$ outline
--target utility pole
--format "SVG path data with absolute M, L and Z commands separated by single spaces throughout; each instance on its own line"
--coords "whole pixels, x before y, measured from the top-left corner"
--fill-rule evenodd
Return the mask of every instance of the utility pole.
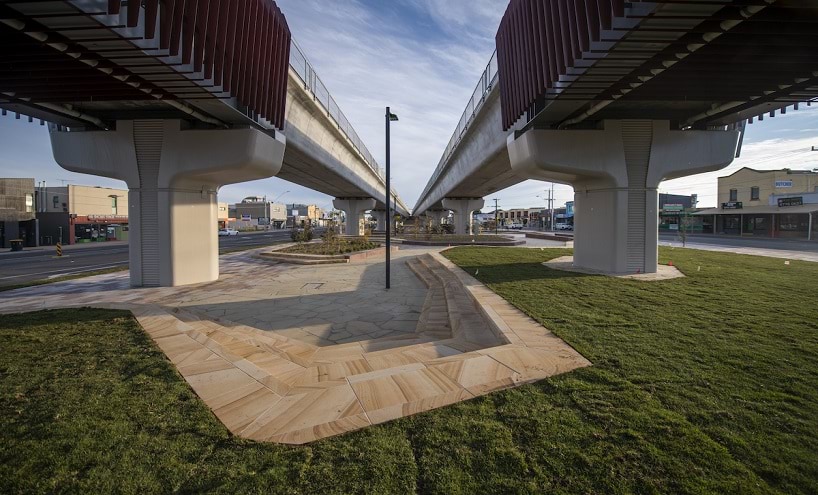
M 499 234 L 498 233 L 498 199 L 494 197 L 493 201 L 495 202 L 495 235 Z
M 550 198 L 550 226 L 552 233 L 555 229 L 554 228 L 554 193 L 554 184 L 552 181 L 551 185 Z

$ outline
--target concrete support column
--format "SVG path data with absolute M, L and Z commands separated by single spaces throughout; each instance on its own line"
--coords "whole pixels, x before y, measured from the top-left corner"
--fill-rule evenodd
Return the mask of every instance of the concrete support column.
M 114 131 L 64 132 L 51 130 L 51 141 L 56 161 L 67 170 L 124 180 L 129 188 L 129 257 L 131 284 L 135 286 L 174 286 L 212 281 L 219 277 L 217 228 L 218 224 L 217 190 L 222 185 L 273 176 L 280 170 L 285 146 L 282 136 L 276 138 L 254 129 L 216 130 L 184 130 L 184 122 L 177 120 L 143 120 L 139 121 L 118 121 Z
M 365 212 L 373 209 L 377 201 L 373 198 L 337 198 L 333 200 L 334 208 L 344 211 L 346 216 L 345 235 L 359 236 L 364 234 L 364 216 Z
M 454 212 L 454 217 L 455 233 L 463 235 L 472 235 L 472 215 L 474 211 L 482 209 L 485 201 L 481 198 L 444 198 L 442 202 L 443 207 Z
M 443 220 L 449 216 L 449 210 L 426 210 L 425 214 L 431 221 L 432 225 L 436 226 L 440 226 Z
M 729 165 L 734 158 L 739 137 L 738 131 L 671 131 L 668 121 L 626 120 L 604 122 L 601 130 L 530 130 L 519 136 L 510 135 L 507 143 L 512 167 L 517 174 L 524 177 L 572 184 L 575 191 L 574 261 L 576 266 L 608 273 L 656 273 L 658 256 L 658 185 L 663 180 L 717 170 Z
M 385 231 L 387 223 L 386 220 L 386 210 L 372 210 L 370 213 L 373 218 L 375 219 L 376 223 L 376 231 Z

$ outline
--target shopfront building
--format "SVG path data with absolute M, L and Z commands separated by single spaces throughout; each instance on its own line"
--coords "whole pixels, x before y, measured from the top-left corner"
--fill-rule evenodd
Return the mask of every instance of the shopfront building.
M 128 208 L 127 204 L 128 194 L 127 190 L 77 185 L 69 185 L 62 187 L 49 187 L 42 190 L 42 203 L 37 214 L 41 226 L 40 233 L 41 242 L 45 245 L 52 245 L 57 243 L 70 244 L 128 240 Z
M 21 240 L 22 246 L 33 247 L 38 245 L 38 223 L 35 216 L 35 180 L 23 178 L 0 179 L 0 248 L 10 248 L 13 241 Z
M 818 173 L 811 171 L 778 170 L 762 171 L 744 168 L 729 176 L 719 178 L 719 207 L 695 212 L 694 217 L 700 217 L 704 225 L 711 225 L 712 233 L 727 235 L 814 240 L 818 239 Z

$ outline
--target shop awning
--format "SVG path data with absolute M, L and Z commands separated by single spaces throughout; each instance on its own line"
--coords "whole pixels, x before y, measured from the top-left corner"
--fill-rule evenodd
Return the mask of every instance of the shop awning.
M 692 213 L 693 216 L 733 215 L 770 214 L 804 214 L 812 212 L 818 212 L 818 204 L 807 204 L 798 206 L 784 206 L 784 207 L 764 205 L 758 206 L 751 206 L 738 209 L 732 209 L 712 208 Z

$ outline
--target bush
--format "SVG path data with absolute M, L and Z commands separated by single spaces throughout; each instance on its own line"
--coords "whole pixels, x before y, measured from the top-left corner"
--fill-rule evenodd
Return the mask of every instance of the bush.
M 333 246 L 337 246 L 340 241 L 340 237 L 337 231 L 336 225 L 334 221 L 330 221 L 325 232 L 322 236 L 323 244 L 328 247 Z
M 302 243 L 308 242 L 312 240 L 314 236 L 313 230 L 311 226 L 307 224 L 304 229 L 296 229 L 292 231 L 291 236 L 292 241 Z

